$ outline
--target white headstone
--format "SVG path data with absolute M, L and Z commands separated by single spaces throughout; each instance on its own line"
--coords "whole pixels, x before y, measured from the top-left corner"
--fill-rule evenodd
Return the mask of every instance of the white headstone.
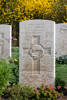
M 55 80 L 55 53 L 54 55 L 55 51 L 55 47 L 54 43 L 55 43 L 54 39 L 55 35 L 54 28 L 55 30 L 55 23 L 53 21 L 43 20 L 28 20 L 30 21 L 26 21 L 20 22 L 20 44 L 19 42 L 20 48 L 20 61 L 19 76 L 20 83 L 25 84 L 27 84 L 32 85 L 37 87 L 41 85 L 43 83 L 48 84 L 46 85 L 50 84 L 53 84 L 54 86 Z
M 11 56 L 11 30 L 12 30 L 10 25 L 8 25 L 0 24 L 0 58 L 6 58 Z
M 67 55 L 67 24 L 65 23 L 63 24 L 56 24 L 56 57 L 58 57 L 63 55 Z

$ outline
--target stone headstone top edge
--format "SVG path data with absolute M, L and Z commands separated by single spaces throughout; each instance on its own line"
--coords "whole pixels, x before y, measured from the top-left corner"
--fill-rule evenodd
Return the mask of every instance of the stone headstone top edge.
M 28 22 L 26 23 L 31 22 L 35 22 L 38 21 L 36 22 L 40 21 L 47 22 L 51 22 L 49 23 L 54 22 L 55 24 L 55 21 L 49 20 L 38 19 L 35 19 L 31 20 L 27 20 L 19 22 L 22 23 Z

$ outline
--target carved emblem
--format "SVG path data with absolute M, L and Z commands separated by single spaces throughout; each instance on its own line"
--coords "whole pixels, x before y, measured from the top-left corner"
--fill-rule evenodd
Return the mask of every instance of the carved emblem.
M 31 65 L 32 69 L 32 73 L 36 72 L 39 73 L 40 73 L 40 59 L 44 56 L 44 52 L 45 50 L 49 53 L 47 54 L 51 54 L 51 48 L 49 47 L 45 47 L 47 48 L 43 47 L 43 46 L 40 42 L 40 36 L 38 35 L 33 35 L 32 38 L 32 42 L 30 48 L 24 47 L 23 49 L 25 50 L 23 51 L 28 50 L 28 54 L 31 58 L 32 56 L 32 67 Z
M 40 45 L 40 36 L 33 36 L 33 42 L 29 50 L 29 55 L 35 60 L 37 60 L 43 57 L 44 53 L 44 49 L 43 46 Z

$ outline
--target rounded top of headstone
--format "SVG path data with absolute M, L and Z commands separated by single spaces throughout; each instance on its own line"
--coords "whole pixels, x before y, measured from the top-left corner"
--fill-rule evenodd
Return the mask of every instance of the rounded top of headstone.
M 43 24 L 48 23 L 55 23 L 55 21 L 49 20 L 37 19 L 33 19 L 35 20 L 27 20 L 19 22 L 21 23 L 36 23 L 34 22 L 45 23 Z
M 7 28 L 11 27 L 11 25 L 5 24 L 0 24 L 0 28 L 6 28 L 9 27 Z
M 59 29 L 62 28 L 67 30 L 67 23 L 60 23 L 56 24 L 56 27 L 61 27 L 57 29 Z

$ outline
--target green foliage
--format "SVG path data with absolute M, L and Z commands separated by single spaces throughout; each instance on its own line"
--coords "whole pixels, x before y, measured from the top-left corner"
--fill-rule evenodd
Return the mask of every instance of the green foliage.
M 2 96 L 4 98 L 7 100 L 54 100 L 63 95 L 62 94 L 62 93 L 57 92 L 56 89 L 51 87 L 42 85 L 41 87 L 37 88 L 33 88 L 29 86 L 25 85 L 24 86 L 19 84 L 15 85 L 12 86 L 7 88 Z
M 57 77 L 55 83 L 56 81 L 55 85 L 56 83 L 56 87 L 59 86 L 61 86 L 61 91 L 64 89 L 65 83 L 62 79 L 58 78 Z M 58 90 L 58 89 L 57 88 L 57 90 Z
M 0 96 L 4 90 L 5 90 L 6 86 L 10 84 L 17 83 L 19 80 L 19 58 L 18 49 L 13 49 L 13 55 L 12 53 L 13 57 L 9 59 L 4 60 L 6 59 L 4 59 L 0 60 Z M 14 57 L 15 57 L 15 58 L 14 59 Z
M 17 85 L 15 85 L 8 87 L 7 88 L 2 96 L 4 98 L 8 100 L 23 100 L 23 94 L 22 96 L 23 92 L 22 94 L 22 89 L 18 83 Z
M 63 0 L 56 0 L 56 1 L 53 6 L 52 9 L 52 19 L 58 23 L 61 23 L 64 22 L 62 23 L 66 22 L 66 9 L 64 5 Z
M 10 80 L 11 76 L 10 63 L 9 64 L 8 60 L 6 60 L 2 59 L 4 60 L 0 60 L 0 95 L 1 95 L 3 91 L 4 91 L 6 86 L 9 85 Z
M 26 20 L 37 18 L 43 18 L 44 15 L 44 17 L 47 16 L 47 17 L 50 16 L 51 11 L 52 11 L 51 7 L 53 3 L 53 1 L 49 2 L 48 1 L 48 0 L 43 1 L 45 0 L 1 0 L 0 3 L 0 16 L 1 14 L 0 18 L 0 22 L 3 23 L 12 24 L 13 22 L 17 22 L 21 21 Z
M 18 83 L 19 79 L 19 57 L 18 48 L 13 49 L 15 48 L 12 49 L 13 51 L 12 55 L 13 57 L 9 59 L 4 60 L 6 59 L 4 59 L 0 60 L 0 96 L 2 93 L 5 89 L 7 85 L 15 83 Z
M 61 96 L 62 96 L 62 93 L 57 92 L 55 88 L 54 88 L 49 85 L 50 86 L 45 86 L 44 84 L 39 88 L 35 88 L 34 91 L 34 96 L 35 100 L 52 100 L 56 99 Z
M 28 100 L 34 95 L 33 88 L 30 86 L 25 85 L 23 86 L 22 87 L 23 99 L 24 100 Z
M 11 75 L 12 75 L 10 83 L 13 84 L 13 83 L 17 83 L 19 80 L 19 67 L 18 63 L 19 65 L 18 61 L 18 59 L 16 63 L 12 57 L 9 62 L 10 62 L 11 71 Z
M 23 86 L 19 84 L 15 85 L 12 86 L 7 88 L 4 93 L 2 97 L 7 99 L 10 100 L 29 100 L 29 97 L 30 99 L 33 95 L 33 88 L 29 86 Z
M 12 58 L 15 58 L 19 60 L 19 48 L 13 47 L 12 50 Z
M 9 63 L 10 61 L 11 70 L 12 74 L 11 72 L 12 76 L 10 84 L 11 82 L 11 84 L 16 83 L 18 83 L 19 79 L 19 49 L 17 48 L 12 48 L 12 58 L 10 58 Z
M 67 85 L 67 65 L 63 64 L 57 64 L 56 62 L 56 78 L 59 78 L 65 82 L 65 85 Z
M 67 64 L 67 55 L 64 55 L 56 58 L 56 62 L 59 64 Z
M 7 85 L 15 83 L 16 85 L 18 83 L 19 79 L 19 55 L 18 48 L 16 48 L 14 49 L 13 47 L 12 52 L 13 50 L 12 54 L 12 58 L 10 58 L 6 60 L 5 59 L 1 60 L 0 61 L 0 95 L 1 95 L 7 86 Z
M 65 22 L 66 18 L 66 13 L 65 9 L 64 4 L 63 2 L 59 0 L 55 0 L 55 2 L 52 0 L 51 1 L 47 0 L 0 0 L 0 22 L 2 23 L 13 24 L 15 22 L 24 21 L 22 20 L 37 19 L 48 19 L 53 20 L 57 22 Z

